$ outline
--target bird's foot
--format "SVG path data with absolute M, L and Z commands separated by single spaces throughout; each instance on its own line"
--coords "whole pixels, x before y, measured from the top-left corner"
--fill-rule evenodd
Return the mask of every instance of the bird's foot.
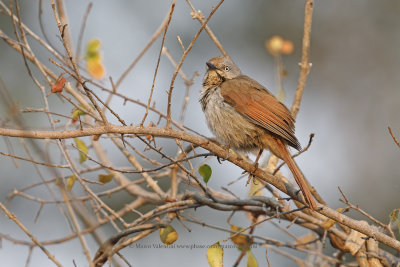
M 258 162 L 255 162 L 254 166 L 253 164 L 253 169 L 250 174 L 254 174 L 256 170 L 257 170 L 259 165 Z
M 253 170 L 249 172 L 249 176 L 247 182 L 246 181 L 246 186 L 250 183 L 251 179 L 255 177 L 255 174 L 254 174 L 256 170 L 257 170 L 259 165 L 258 166 L 258 162 L 255 162 L 253 166 Z
M 249 184 L 252 179 L 252 178 L 256 177 L 252 174 L 249 174 L 246 184 L 246 186 Z

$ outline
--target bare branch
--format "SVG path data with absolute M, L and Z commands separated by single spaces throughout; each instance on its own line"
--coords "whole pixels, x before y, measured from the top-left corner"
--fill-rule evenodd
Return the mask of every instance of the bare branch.
M 388 127 L 389 132 L 397 146 L 400 147 L 400 144 L 397 140 L 392 131 L 390 127 Z
M 153 78 L 153 80 L 150 92 L 150 96 L 149 96 L 145 114 L 140 124 L 140 126 L 143 126 L 144 122 L 146 119 L 152 99 L 155 83 L 156 78 L 158 71 L 160 61 L 162 52 L 164 45 L 165 39 L 169 24 L 170 24 L 174 10 L 175 6 L 175 0 L 171 3 L 170 11 L 167 22 L 165 27 L 163 36 L 161 46 L 159 53 L 155 70 Z
M 311 31 L 312 16 L 314 4 L 314 0 L 306 0 L 305 7 L 305 12 L 304 29 L 302 45 L 302 54 L 300 66 L 300 74 L 297 87 L 295 97 L 292 106 L 291 111 L 293 118 L 296 118 L 297 114 L 299 110 L 300 104 L 305 86 L 307 76 L 310 70 L 309 56 Z
M 180 61 L 175 69 L 174 73 L 171 80 L 170 88 L 168 92 L 168 100 L 167 115 L 167 119 L 166 128 L 170 128 L 172 119 L 171 116 L 171 112 L 172 92 L 174 87 L 174 83 L 179 70 L 181 67 L 186 57 L 192 48 L 195 42 L 206 25 L 216 11 L 222 4 L 225 0 L 221 0 L 212 10 L 207 18 L 202 25 L 193 38 L 191 42 L 183 54 Z
M 0 201 L 0 208 L 5 212 L 9 219 L 13 220 L 19 228 L 25 232 L 25 234 L 27 234 L 34 244 L 38 246 L 47 256 L 50 260 L 54 262 L 57 266 L 62 267 L 62 266 L 50 252 L 38 241 L 36 237 L 32 235 L 28 229 L 19 221 L 15 215 L 10 212 L 9 211 Z

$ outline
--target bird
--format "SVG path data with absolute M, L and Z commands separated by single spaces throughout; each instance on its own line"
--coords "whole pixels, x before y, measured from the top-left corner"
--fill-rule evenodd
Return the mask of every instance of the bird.
M 295 121 L 287 107 L 263 86 L 255 80 L 243 74 L 230 58 L 219 56 L 209 59 L 206 63 L 206 69 L 200 94 L 200 103 L 209 128 L 220 142 L 228 147 L 238 151 L 249 152 L 259 151 L 256 162 L 264 149 L 268 149 L 273 154 L 284 161 L 291 171 L 310 209 L 315 210 L 317 206 L 303 175 L 298 166 L 291 156 L 288 149 L 289 146 L 298 150 L 302 148 L 294 133 Z

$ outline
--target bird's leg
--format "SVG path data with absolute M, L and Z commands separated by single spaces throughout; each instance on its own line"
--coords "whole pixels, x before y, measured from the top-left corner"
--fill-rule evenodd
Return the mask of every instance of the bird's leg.
M 253 167 L 254 167 L 254 170 L 251 172 L 253 173 L 257 170 L 258 166 L 258 162 L 263 152 L 263 149 L 260 149 L 257 156 Z
M 249 184 L 249 183 L 251 179 L 254 175 L 254 173 L 258 168 L 258 162 L 263 152 L 263 149 L 260 149 L 257 155 L 255 162 L 253 166 L 253 170 L 250 172 L 249 177 L 247 181 L 246 185 Z

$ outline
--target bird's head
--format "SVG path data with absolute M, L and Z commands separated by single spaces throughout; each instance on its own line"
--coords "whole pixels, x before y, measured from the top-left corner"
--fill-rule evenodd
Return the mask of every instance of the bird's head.
M 225 57 L 219 56 L 220 57 L 216 57 L 209 59 L 206 63 L 207 68 L 207 72 L 214 72 L 218 75 L 223 79 L 232 79 L 240 75 L 241 73 L 240 69 L 235 65 L 231 59 Z

